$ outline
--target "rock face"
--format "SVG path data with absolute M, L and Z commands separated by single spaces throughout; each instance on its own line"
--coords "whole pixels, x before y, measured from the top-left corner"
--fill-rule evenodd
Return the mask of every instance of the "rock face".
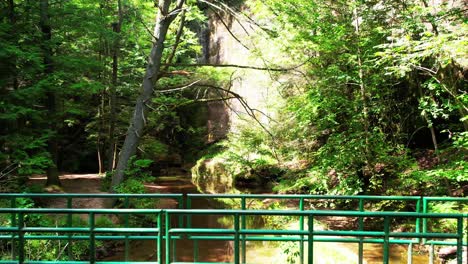
M 209 20 L 204 29 L 199 29 L 199 39 L 204 54 L 199 59 L 199 63 L 218 64 L 226 64 L 265 67 L 265 61 L 259 58 L 254 57 L 254 50 L 260 49 L 251 38 L 255 31 L 248 21 L 240 21 L 231 15 L 221 12 L 214 14 L 212 10 L 208 15 Z M 267 123 L 271 121 L 260 112 L 268 114 L 268 107 L 277 95 L 276 86 L 272 84 L 271 76 L 268 71 L 262 71 L 246 69 L 234 68 L 235 72 L 232 76 L 232 86 L 230 90 L 240 95 L 250 108 L 260 110 L 255 112 L 256 118 L 262 122 Z M 224 102 L 212 102 L 208 104 L 208 110 L 207 127 L 208 131 L 207 142 L 209 143 L 217 141 L 226 137 L 229 132 L 238 130 L 236 128 L 244 119 L 249 119 L 248 112 L 240 102 L 234 99 Z M 249 122 L 254 122 L 251 118 Z
M 225 138 L 230 133 L 240 131 L 241 127 L 254 128 L 260 121 L 267 128 L 273 114 L 268 111 L 272 105 L 277 103 L 278 92 L 277 91 L 278 83 L 271 80 L 270 72 L 266 71 L 236 68 L 232 68 L 234 72 L 231 77 L 231 87 L 225 87 L 243 98 L 243 103 L 236 99 L 226 101 L 210 102 L 207 106 L 207 115 L 206 126 L 207 130 L 206 143 L 213 143 Z M 206 13 L 209 19 L 205 26 L 197 31 L 204 55 L 199 58 L 199 63 L 240 65 L 247 66 L 265 67 L 265 61 L 254 55 L 263 52 L 254 39 L 255 27 L 246 19 L 239 22 L 241 15 L 237 17 L 217 10 Z M 207 160 L 192 169 L 193 180 L 199 187 L 201 191 L 222 193 L 232 191 L 235 180 L 233 175 L 228 175 L 221 160 Z M 250 115 L 255 114 L 255 121 Z M 244 107 L 248 104 L 248 110 Z
M 192 181 L 198 188 L 200 192 L 205 193 L 229 193 L 233 192 L 234 188 L 233 183 L 233 176 L 227 172 L 223 164 L 223 160 L 218 158 L 214 158 L 212 159 L 208 159 L 201 161 L 199 161 L 197 165 L 192 168 Z
M 230 118 L 229 113 L 227 107 L 224 102 L 209 102 L 207 105 L 208 112 L 207 121 L 206 128 L 207 126 L 207 137 L 206 142 L 209 144 L 217 141 L 226 137 L 226 136 L 229 131 L 229 124 Z

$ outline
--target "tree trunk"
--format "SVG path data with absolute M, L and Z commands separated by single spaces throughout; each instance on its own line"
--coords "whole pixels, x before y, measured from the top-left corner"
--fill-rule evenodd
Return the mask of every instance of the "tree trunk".
M 116 143 L 115 138 L 116 109 L 117 102 L 116 101 L 116 87 L 118 83 L 118 59 L 120 51 L 120 37 L 121 27 L 123 19 L 122 4 L 120 0 L 118 0 L 118 21 L 115 23 L 113 23 L 113 30 L 116 35 L 113 45 L 113 52 L 112 56 L 113 60 L 112 67 L 112 80 L 109 92 L 109 138 L 108 142 L 107 163 L 107 171 L 113 171 L 115 162 L 114 157 L 115 147 Z
M 11 25 L 11 36 L 15 44 L 17 44 L 17 34 L 15 34 L 16 21 L 15 6 L 14 2 L 13 0 L 9 0 L 8 3 L 8 13 L 9 21 Z M 12 73 L 12 86 L 13 90 L 17 90 L 19 85 L 18 80 L 18 70 L 16 69 L 17 65 L 17 57 L 16 55 L 11 58 L 13 65 L 12 69 L 11 67 Z
M 357 5 L 353 10 L 353 18 L 354 20 L 355 32 L 357 39 L 356 48 L 357 46 L 357 62 L 359 83 L 360 93 L 360 98 L 362 105 L 362 121 L 364 132 L 365 145 L 364 146 L 364 160 L 362 168 L 361 167 L 362 172 L 361 177 L 363 191 L 365 194 L 368 190 L 370 183 L 370 177 L 373 176 L 368 173 L 372 171 L 371 168 L 371 155 L 369 138 L 370 136 L 369 128 L 370 124 L 369 120 L 368 99 L 366 86 L 364 80 L 364 73 L 362 59 L 362 52 L 360 46 L 361 37 L 360 20 L 359 13 Z
M 50 43 L 52 33 L 49 18 L 49 0 L 41 0 L 40 5 L 40 26 L 43 37 L 42 48 L 44 59 L 44 72 L 46 78 L 54 72 L 52 57 L 52 51 Z M 58 145 L 56 131 L 57 131 L 55 121 L 54 123 L 54 118 L 50 118 L 49 127 L 52 132 L 51 133 L 48 144 L 48 149 L 52 163 L 47 170 L 47 178 L 46 185 L 60 185 L 59 176 L 57 165 L 58 159 Z M 57 105 L 55 91 L 49 89 L 46 94 L 47 98 L 47 106 L 49 117 L 53 117 L 56 113 Z
M 102 92 L 101 95 L 101 101 L 98 107 L 98 119 L 97 134 L 97 138 L 96 142 L 97 146 L 97 156 L 98 160 L 99 174 L 101 175 L 106 172 L 105 171 L 103 157 L 102 158 L 103 149 L 105 149 L 102 145 L 102 134 L 104 119 L 104 109 L 105 101 L 104 92 Z
M 159 0 L 157 17 L 154 32 L 155 42 L 149 56 L 148 62 L 139 97 L 137 99 L 133 116 L 130 123 L 123 146 L 122 147 L 116 169 L 112 181 L 110 189 L 111 192 L 115 192 L 115 187 L 119 185 L 124 179 L 124 172 L 127 166 L 128 161 L 131 156 L 135 155 L 139 140 L 143 133 L 143 129 L 146 122 L 145 118 L 148 107 L 145 104 L 151 100 L 153 93 L 153 87 L 157 80 L 160 71 L 165 39 L 170 25 L 181 9 L 185 0 L 178 0 L 176 9 L 169 13 L 170 0 Z

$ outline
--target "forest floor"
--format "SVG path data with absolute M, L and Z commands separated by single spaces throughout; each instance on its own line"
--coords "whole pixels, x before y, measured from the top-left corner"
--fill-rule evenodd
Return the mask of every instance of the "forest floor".
M 46 187 L 45 191 L 49 193 L 108 193 L 101 190 L 101 180 L 104 178 L 98 174 L 65 174 L 60 176 L 61 187 Z M 105 199 L 101 198 L 82 198 L 78 199 L 73 199 L 73 208 L 105 208 Z M 41 205 L 45 207 L 49 207 L 62 208 L 66 207 L 66 199 L 41 199 Z M 28 184 L 30 186 L 35 185 L 44 186 L 46 182 L 46 176 L 41 175 L 30 176 Z
M 64 174 L 59 176 L 61 184 L 60 187 L 55 186 L 43 188 L 46 193 L 80 193 L 105 194 L 110 192 L 102 191 L 101 183 L 104 178 L 98 174 Z M 173 179 L 171 177 L 157 177 L 157 180 L 153 183 L 144 184 L 148 193 L 198 193 L 197 189 L 191 182 L 189 177 L 181 179 L 180 177 Z M 73 208 L 104 208 L 108 205 L 105 198 L 73 198 Z M 66 199 L 40 199 L 40 205 L 44 207 L 61 208 L 66 207 Z M 28 187 L 35 185 L 42 187 L 46 182 L 46 176 L 42 175 L 34 175 L 29 178 Z M 161 199 L 158 205 L 162 208 L 176 208 L 177 206 L 173 199 Z
M 98 174 L 64 174 L 60 176 L 61 187 L 54 186 L 44 188 L 45 192 L 50 193 L 83 193 L 104 194 L 109 193 L 102 190 L 101 185 L 103 177 Z M 180 177 L 157 177 L 156 182 L 145 184 L 148 193 L 198 193 L 197 188 L 191 182 L 189 177 L 181 179 Z M 343 217 L 322 217 L 321 222 L 331 229 L 337 230 L 346 229 L 356 225 L 355 221 L 350 221 Z M 75 198 L 73 201 L 73 208 L 106 208 L 106 198 Z M 66 199 L 40 199 L 40 205 L 44 207 L 61 208 L 66 208 Z M 46 176 L 42 175 L 34 175 L 29 178 L 28 185 L 44 186 L 46 182 Z M 169 199 L 162 199 L 158 205 L 162 208 L 176 208 L 175 200 Z M 291 200 L 286 202 L 286 206 L 291 209 L 299 207 L 297 200 Z M 261 202 L 267 206 L 272 203 L 282 201 L 278 199 L 266 199 Z M 324 208 L 315 208 L 319 210 Z

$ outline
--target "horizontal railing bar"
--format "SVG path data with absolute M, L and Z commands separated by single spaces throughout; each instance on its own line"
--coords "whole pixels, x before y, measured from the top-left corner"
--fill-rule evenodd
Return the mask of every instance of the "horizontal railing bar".
M 203 209 L 170 209 L 165 211 L 170 214 L 200 215 L 237 215 L 235 214 L 244 215 L 272 215 L 295 216 L 306 216 L 310 215 L 317 216 L 337 216 L 360 217 L 371 217 L 375 218 L 384 217 L 400 217 L 423 218 L 468 218 L 468 213 L 428 213 L 406 212 L 361 212 L 357 211 L 323 210 L 306 210 L 302 211 L 298 210 L 231 210 L 221 209 L 217 210 Z
M 29 260 L 31 261 L 26 261 L 23 263 L 28 264 L 46 264 L 59 263 L 76 264 L 82 264 L 87 263 L 89 264 L 89 261 L 70 260 L 55 261 L 39 260 L 38 260 Z
M 25 261 L 22 263 L 27 264 L 88 264 L 91 262 L 87 261 Z M 127 261 L 123 263 L 130 264 L 153 264 L 156 262 L 154 261 Z M 97 261 L 94 263 L 99 264 L 120 264 L 123 262 L 121 261 Z M 19 261 L 0 260 L 0 264 L 19 264 Z M 176 262 L 170 262 L 173 264 Z M 212 264 L 214 263 L 210 262 L 208 262 Z
M 422 198 L 419 196 L 384 196 L 362 195 L 311 195 L 289 194 L 187 194 L 187 197 L 194 198 L 232 198 L 237 199 L 242 198 L 261 199 L 259 198 L 270 199 L 346 199 L 357 200 L 361 199 L 370 200 L 418 200 Z
M 233 229 L 219 229 L 201 228 L 173 228 L 168 230 L 170 234 L 171 233 L 203 233 L 222 234 L 234 234 L 236 231 Z
M 293 194 L 197 194 L 193 193 L 191 194 L 187 194 L 187 197 L 194 198 L 235 198 L 233 199 L 243 198 L 258 199 L 263 198 L 286 199 L 316 199 L 323 200 L 336 199 L 357 200 L 361 199 L 368 200 L 416 200 L 423 199 L 429 201 L 468 201 L 468 198 L 460 197 L 435 197 L 427 196 L 429 197 L 413 196 L 389 196 L 367 195 L 315 195 Z M 0 193 L 0 198 L 20 198 L 24 197 L 33 198 L 41 197 L 52 198 L 124 198 L 128 197 L 131 198 L 150 198 L 154 197 L 161 198 L 180 198 L 184 196 L 183 194 L 134 194 L 119 194 L 97 193 L 92 194 L 88 193 Z
M 88 235 L 69 236 L 61 235 L 24 235 L 24 240 L 89 240 L 90 236 Z M 137 235 L 139 236 L 132 235 L 122 236 L 124 235 L 116 236 L 97 235 L 93 237 L 97 240 L 122 240 L 127 239 L 132 240 L 154 240 L 160 238 L 157 236 L 147 236 Z M 17 236 L 0 236 L 0 240 L 11 239 L 18 239 Z M 175 237 L 171 237 L 172 240 Z
M 306 216 L 310 215 L 317 216 L 337 216 L 360 217 L 400 217 L 423 218 L 468 218 L 468 213 L 428 213 L 406 212 L 366 212 L 352 211 L 330 210 L 252 210 L 240 210 L 218 209 L 74 209 L 52 208 L 0 208 L 0 213 L 21 213 L 25 214 L 38 213 L 71 214 L 86 214 L 90 213 L 99 214 L 156 214 L 160 213 L 194 215 L 233 215 L 237 214 L 242 215 L 272 215 L 295 216 Z
M 159 229 L 157 228 L 95 228 L 93 231 L 96 233 L 152 233 L 159 232 Z
M 157 193 L 147 194 L 113 194 L 101 193 L 103 194 L 97 193 L 63 193 L 0 193 L 0 199 L 3 198 L 38 198 L 42 197 L 51 198 L 127 198 L 125 197 L 134 198 L 151 198 L 155 197 L 160 198 L 179 198 L 183 197 L 183 194 L 164 194 L 160 193 L 156 194 Z
M 36 213 L 40 214 L 40 213 L 63 214 L 87 214 L 91 213 L 98 214 L 152 214 L 161 213 L 168 210 L 158 209 L 102 209 L 80 208 L 71 209 L 65 208 L 0 208 L 0 213 L 20 213 L 27 214 Z
M 230 262 L 171 262 L 171 264 L 233 264 Z
M 344 236 L 367 237 L 381 237 L 385 236 L 385 232 L 381 231 L 360 231 L 352 230 L 348 231 L 334 230 L 321 230 L 313 231 L 303 230 L 305 231 L 297 230 L 277 230 L 255 229 L 240 229 L 237 233 L 248 235 L 291 235 L 306 235 L 310 233 L 314 235 L 329 236 Z M 451 238 L 453 239 L 458 238 L 458 234 L 454 233 L 414 233 L 390 232 L 388 237 L 399 237 L 422 238 Z M 217 234 L 221 233 L 226 234 L 231 234 L 237 232 L 233 229 L 220 229 L 198 228 L 175 228 L 168 231 L 171 233 L 194 233 Z
M 91 262 L 87 261 L 25 261 L 22 263 L 27 264 L 88 264 Z M 123 263 L 130 264 L 152 264 L 157 263 L 159 262 L 151 261 L 124 261 L 126 262 L 118 261 L 97 261 L 94 263 L 99 264 L 119 264 Z M 0 260 L 0 264 L 19 264 L 19 261 Z M 196 262 L 194 263 L 201 264 L 231 264 L 228 262 Z M 192 264 L 195 262 L 171 262 L 171 264 Z
M 25 227 L 20 230 L 26 232 L 49 232 L 72 233 L 84 233 L 93 231 L 95 233 L 152 233 L 159 232 L 159 228 L 98 228 L 90 229 L 92 228 L 66 227 Z
M 468 203 L 468 198 L 460 197 L 423 197 L 423 200 L 430 201 L 464 201 Z
M 345 238 L 325 236 L 314 236 L 314 242 L 333 242 L 354 243 L 362 241 L 366 243 L 383 243 L 384 239 L 368 238 L 358 239 L 360 238 Z M 278 236 L 246 236 L 245 241 L 290 241 L 297 242 L 302 241 L 307 242 L 309 238 L 302 238 L 299 236 L 286 236 L 282 237 Z M 192 240 L 217 240 L 230 241 L 234 240 L 234 236 L 216 236 L 196 235 L 192 235 L 186 238 Z M 414 243 L 417 241 L 413 240 L 389 239 L 389 243 L 394 244 L 405 244 Z
M 307 242 L 307 238 L 302 238 L 296 234 L 285 236 L 252 236 L 249 233 L 244 240 L 249 241 L 302 241 Z M 72 240 L 76 241 L 81 240 L 89 240 L 90 236 L 83 235 L 75 236 L 65 236 L 29 235 L 25 235 L 23 239 L 28 240 Z M 159 236 L 102 236 L 96 235 L 95 240 L 122 240 L 126 239 L 133 240 L 157 240 Z M 171 240 L 178 239 L 203 240 L 226 240 L 224 241 L 234 240 L 234 236 L 213 236 L 191 235 L 189 237 L 185 237 L 172 235 Z M 314 237 L 314 241 L 319 242 L 335 242 L 354 243 L 362 241 L 357 238 L 343 238 L 318 235 Z M 426 242 L 426 244 L 443 245 L 456 245 L 457 241 L 438 241 L 432 240 Z M 389 239 L 389 243 L 394 244 L 403 244 L 416 243 L 416 240 Z M 369 243 L 382 243 L 383 239 L 364 238 L 362 242 Z M 17 239 L 16 235 L 11 235 L 7 236 L 0 236 L 0 240 L 13 239 Z M 465 242 L 463 246 L 468 246 Z M 422 236 L 413 236 L 416 237 L 424 237 Z M 219 232 L 223 234 L 227 232 Z M 162 239 L 166 239 L 164 235 Z M 394 237 L 398 237 L 396 234 Z

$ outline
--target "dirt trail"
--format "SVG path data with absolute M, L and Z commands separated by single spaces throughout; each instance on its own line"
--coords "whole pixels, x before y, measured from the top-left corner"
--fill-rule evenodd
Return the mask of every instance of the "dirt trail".
M 46 191 L 50 193 L 108 193 L 101 190 L 101 181 L 103 177 L 96 174 L 65 174 L 60 176 L 61 185 L 61 189 L 57 187 L 49 187 Z M 99 198 L 73 198 L 73 208 L 105 208 L 105 199 Z M 44 207 L 51 207 L 62 208 L 66 207 L 66 199 L 49 199 L 41 198 L 39 201 L 40 205 Z M 46 181 L 46 177 L 42 175 L 29 177 L 28 185 L 35 185 L 44 186 Z

